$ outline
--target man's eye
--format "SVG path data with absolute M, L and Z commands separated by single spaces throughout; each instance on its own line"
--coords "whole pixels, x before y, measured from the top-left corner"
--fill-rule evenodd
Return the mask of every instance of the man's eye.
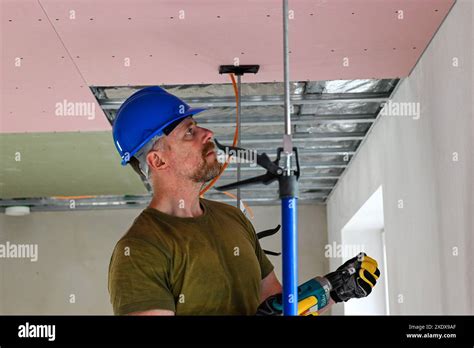
M 188 134 L 191 135 L 193 134 L 193 130 L 192 127 L 189 127 L 186 132 L 185 134 L 188 135 Z

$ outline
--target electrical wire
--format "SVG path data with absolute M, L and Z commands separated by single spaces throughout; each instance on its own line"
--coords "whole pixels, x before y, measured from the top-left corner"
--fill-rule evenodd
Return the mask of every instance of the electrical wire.
M 236 103 L 236 124 L 233 141 L 233 146 L 235 147 L 237 143 L 240 130 L 238 126 L 239 116 L 239 98 L 237 85 L 235 79 L 234 73 L 229 74 L 231 79 L 234 91 Z M 228 166 L 230 160 L 232 156 L 229 156 L 222 167 L 220 172 L 200 193 L 200 197 L 203 198 L 204 194 L 210 189 L 214 186 L 217 181 L 221 176 Z M 254 215 L 252 211 L 249 206 L 242 201 L 243 206 L 244 205 L 245 209 L 249 211 L 252 219 Z M 220 193 L 225 194 L 230 197 L 237 199 L 236 196 L 226 191 Z

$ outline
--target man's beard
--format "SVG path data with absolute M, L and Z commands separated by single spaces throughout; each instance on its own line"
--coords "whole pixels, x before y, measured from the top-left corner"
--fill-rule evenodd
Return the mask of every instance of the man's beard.
M 202 165 L 198 167 L 191 177 L 194 182 L 200 182 L 204 183 L 215 178 L 220 172 L 222 167 L 222 164 L 217 161 L 217 159 L 212 162 L 213 163 L 208 163 L 206 159 L 205 158 L 202 164 Z
M 214 156 L 216 157 L 213 162 L 208 162 L 206 154 L 215 148 L 213 143 L 209 143 L 204 147 L 202 155 L 202 162 L 199 166 L 191 176 L 191 179 L 195 182 L 200 182 L 204 183 L 215 178 L 220 172 L 223 166 L 224 165 L 217 160 L 217 155 Z

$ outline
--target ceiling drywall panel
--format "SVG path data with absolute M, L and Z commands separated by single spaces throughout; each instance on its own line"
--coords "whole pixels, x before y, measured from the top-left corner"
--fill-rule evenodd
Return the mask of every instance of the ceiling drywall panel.
M 53 131 L 85 131 L 106 130 L 110 128 L 88 87 L 49 20 L 38 1 L 31 0 L 1 1 L 1 101 L 0 110 L 1 114 L 0 133 L 46 132 Z M 78 103 L 87 105 L 88 109 L 94 110 L 94 115 L 76 113 L 72 115 L 66 111 L 62 112 L 59 108 L 66 103 Z
M 57 31 L 89 84 L 102 86 L 113 85 L 216 83 L 228 81 L 217 73 L 220 64 L 233 64 L 236 57 L 241 64 L 259 64 L 263 67 L 257 75 L 245 77 L 248 82 L 282 80 L 282 35 L 281 2 L 273 0 L 259 1 L 128 1 L 40 0 Z M 370 0 L 321 1 L 299 0 L 290 2 L 290 24 L 291 80 L 320 80 L 368 78 L 390 78 L 407 76 L 453 2 L 449 0 L 394 0 L 390 1 Z M 75 11 L 75 19 L 69 19 L 69 11 Z M 403 11 L 402 19 L 397 11 Z M 349 61 L 343 65 L 344 57 Z

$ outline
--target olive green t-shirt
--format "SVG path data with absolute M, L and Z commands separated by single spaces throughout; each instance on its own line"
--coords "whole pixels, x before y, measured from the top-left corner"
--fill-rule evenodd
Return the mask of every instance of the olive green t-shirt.
M 108 286 L 114 313 L 120 315 L 140 311 L 163 309 L 174 311 L 178 315 L 254 315 L 259 304 L 261 280 L 273 270 L 273 266 L 262 250 L 251 223 L 240 210 L 227 204 L 200 198 L 200 203 L 204 212 L 201 216 L 193 218 L 185 218 L 169 215 L 149 207 L 138 216 L 128 231 L 117 243 L 110 261 Z

